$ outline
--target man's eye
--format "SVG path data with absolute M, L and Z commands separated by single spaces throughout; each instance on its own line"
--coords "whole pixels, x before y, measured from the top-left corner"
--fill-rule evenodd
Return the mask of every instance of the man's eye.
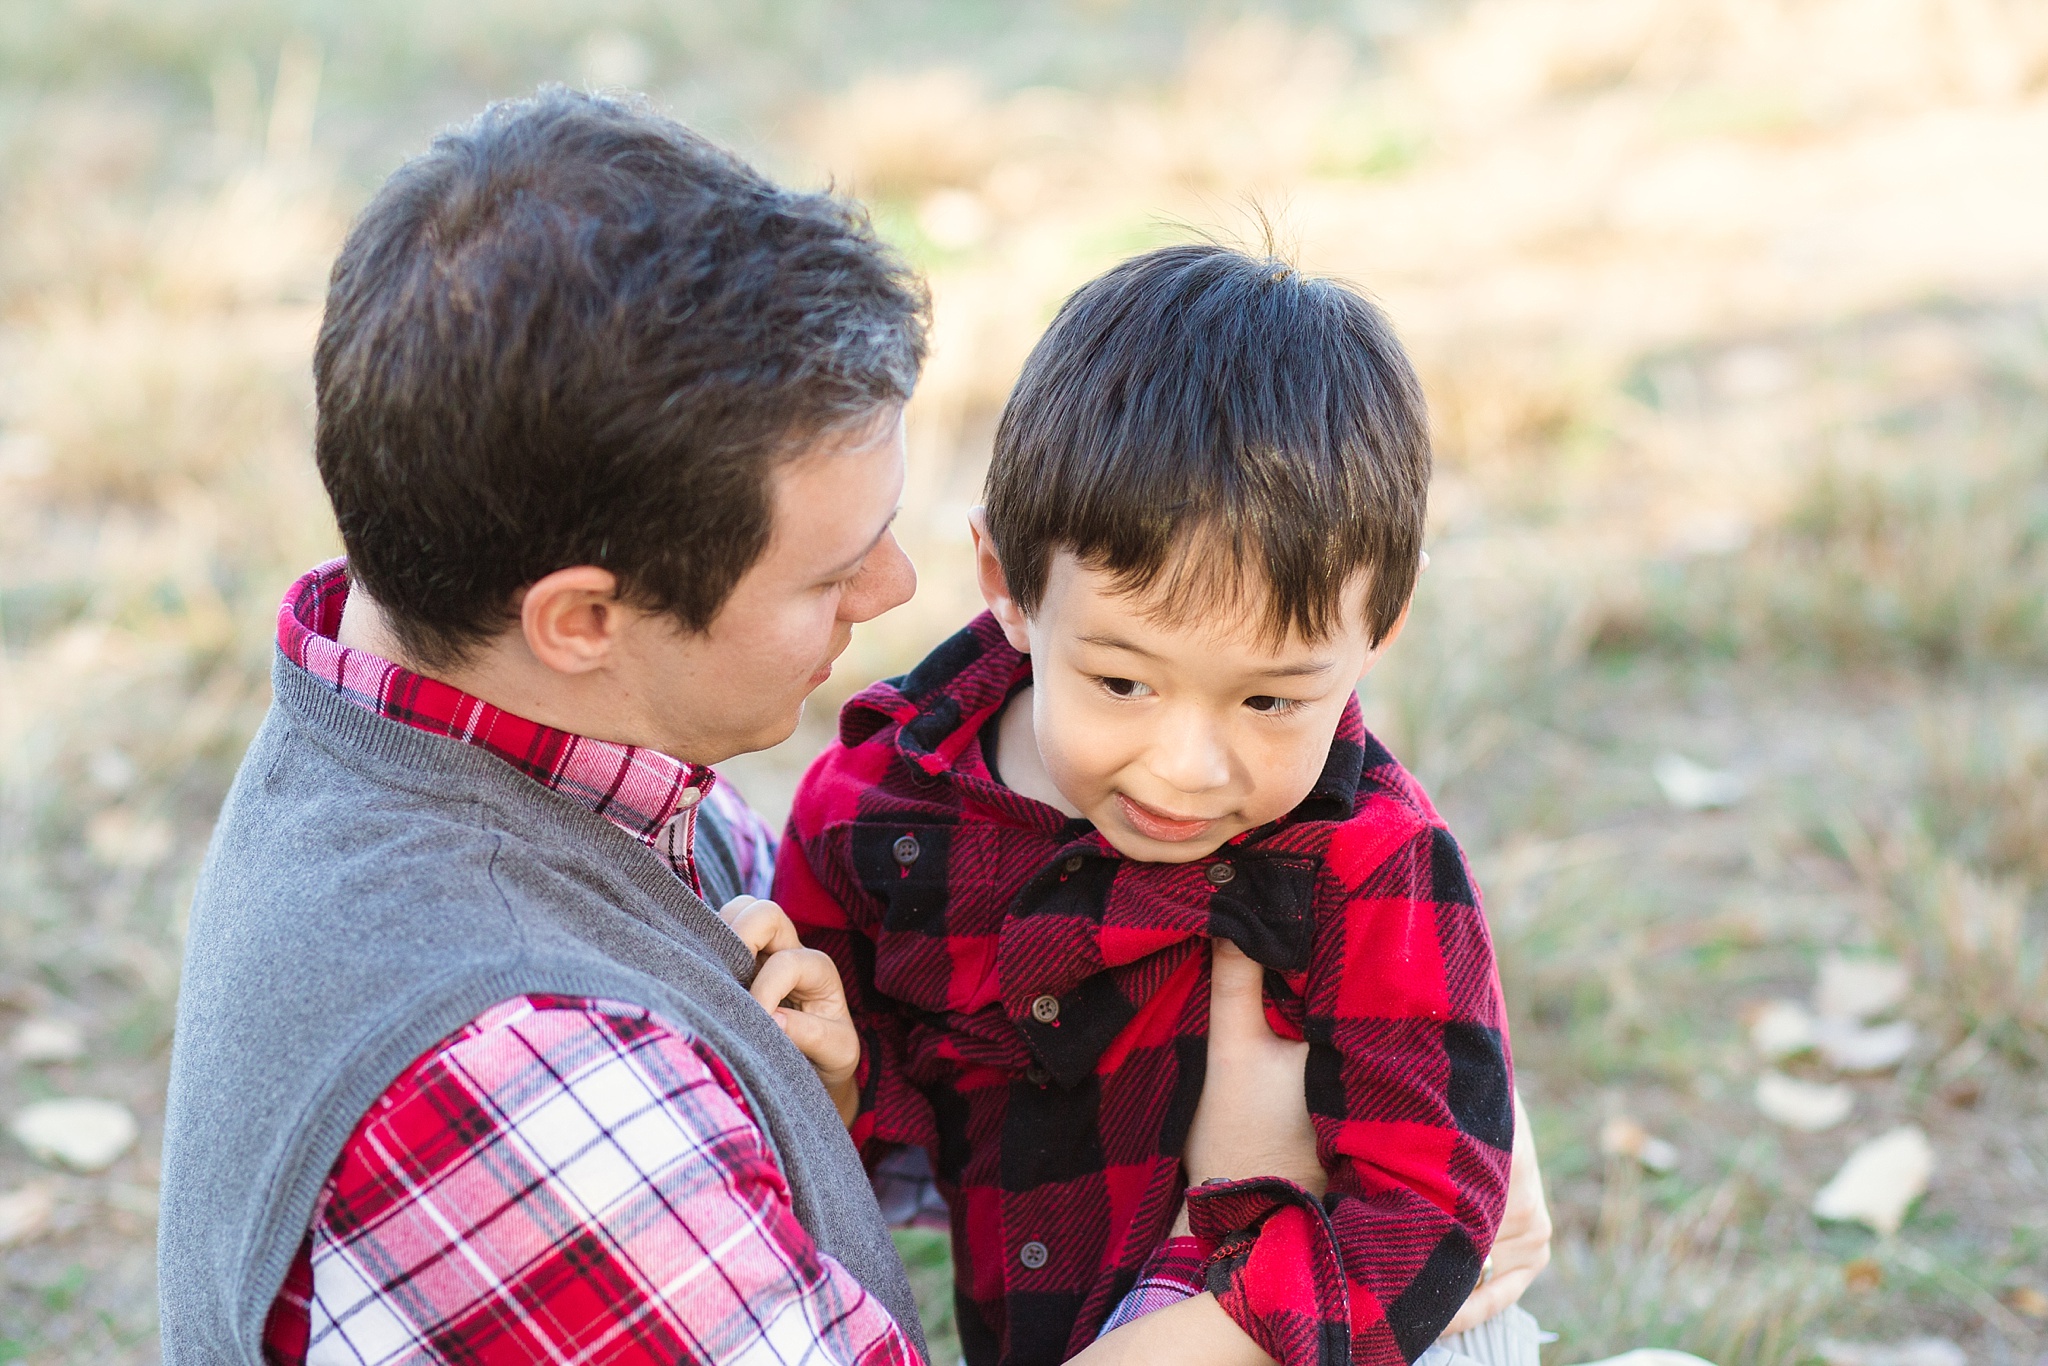
M 1288 713 L 1302 704 L 1297 700 L 1265 695 L 1256 695 L 1246 699 L 1245 704 L 1249 709 L 1263 714 L 1276 715 Z
M 1110 677 L 1103 677 L 1098 680 L 1103 687 L 1114 696 L 1121 698 L 1130 698 L 1143 696 L 1151 690 L 1144 684 L 1130 679 Z

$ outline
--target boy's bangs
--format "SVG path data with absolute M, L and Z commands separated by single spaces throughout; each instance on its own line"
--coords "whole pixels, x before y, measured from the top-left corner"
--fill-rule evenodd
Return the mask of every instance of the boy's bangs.
M 1145 554 L 1118 556 L 1104 548 L 1076 554 L 1086 568 L 1109 573 L 1114 591 L 1133 600 L 1144 619 L 1170 629 L 1219 620 L 1245 623 L 1261 645 L 1279 647 L 1295 637 L 1313 645 L 1325 640 L 1342 626 L 1347 587 L 1357 575 L 1344 576 L 1332 555 L 1324 554 L 1325 565 L 1320 575 L 1274 574 L 1270 566 L 1302 558 L 1303 546 L 1272 545 L 1256 528 L 1225 525 L 1225 519 L 1212 516 L 1171 526 Z
M 1034 350 L 999 423 L 986 486 L 987 518 L 1010 588 L 1028 613 L 1037 606 L 1052 552 L 1065 548 L 1142 598 L 1167 620 L 1220 611 L 1249 615 L 1268 639 L 1325 639 L 1342 625 L 1350 584 L 1367 575 L 1363 625 L 1376 644 L 1402 615 L 1419 562 L 1431 464 L 1421 389 L 1385 318 L 1363 296 L 1335 282 L 1306 277 L 1279 262 L 1213 246 L 1163 248 L 1118 266 L 1072 295 Z

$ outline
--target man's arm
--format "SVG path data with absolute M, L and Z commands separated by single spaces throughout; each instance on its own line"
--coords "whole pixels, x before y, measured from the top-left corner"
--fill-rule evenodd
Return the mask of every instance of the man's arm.
M 523 1363 L 600 1357 L 609 1362 L 733 1362 L 772 1346 L 785 1357 L 858 1366 L 922 1366 L 909 1338 L 848 1271 L 818 1250 L 793 1214 L 787 1186 L 732 1077 L 708 1050 L 634 1006 L 553 998 L 519 998 L 497 1007 L 421 1059 L 388 1090 L 350 1138 L 316 1209 L 301 1288 L 300 1361 L 338 1334 L 355 1358 Z M 267 1357 L 292 1360 L 288 1294 L 273 1311 Z

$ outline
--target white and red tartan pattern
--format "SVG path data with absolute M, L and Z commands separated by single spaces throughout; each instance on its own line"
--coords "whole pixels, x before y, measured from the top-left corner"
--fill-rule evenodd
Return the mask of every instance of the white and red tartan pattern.
M 362 1118 L 318 1201 L 308 1245 L 271 1314 L 264 1341 L 267 1361 L 386 1366 L 401 1362 L 704 1363 L 789 1363 L 923 1366 L 914 1348 L 884 1308 L 841 1265 L 818 1251 L 794 1218 L 787 1186 L 733 1078 L 710 1051 L 635 1005 L 531 996 L 498 1005 L 415 1062 Z
M 1169 1237 L 1160 1244 L 1140 1271 L 1136 1282 L 1102 1326 L 1099 1336 L 1104 1336 L 1148 1314 L 1171 1306 L 1203 1292 L 1206 1284 L 1206 1264 L 1216 1251 L 1213 1243 L 1191 1236 Z
M 724 814 L 745 813 L 734 821 L 735 842 L 743 866 L 751 855 L 756 866 L 772 861 L 772 836 L 744 804 L 728 797 L 713 798 L 717 775 L 708 767 L 687 763 L 650 749 L 584 737 L 514 715 L 438 680 L 423 677 L 372 653 L 338 644 L 337 637 L 349 588 L 345 559 L 318 566 L 296 581 L 279 607 L 278 646 L 287 658 L 352 701 L 390 719 L 483 748 L 549 788 L 591 809 L 659 853 L 694 890 L 700 891 L 693 842 L 696 809 L 707 797 L 718 802 Z M 765 882 L 772 869 L 763 867 L 759 880 Z

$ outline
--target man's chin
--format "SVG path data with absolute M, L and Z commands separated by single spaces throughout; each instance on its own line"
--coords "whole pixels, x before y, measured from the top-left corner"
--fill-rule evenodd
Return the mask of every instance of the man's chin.
M 735 754 L 757 752 L 773 748 L 788 740 L 794 735 L 801 724 L 805 711 L 806 702 L 800 700 L 792 712 L 782 719 L 764 726 L 743 749 L 736 750 Z

